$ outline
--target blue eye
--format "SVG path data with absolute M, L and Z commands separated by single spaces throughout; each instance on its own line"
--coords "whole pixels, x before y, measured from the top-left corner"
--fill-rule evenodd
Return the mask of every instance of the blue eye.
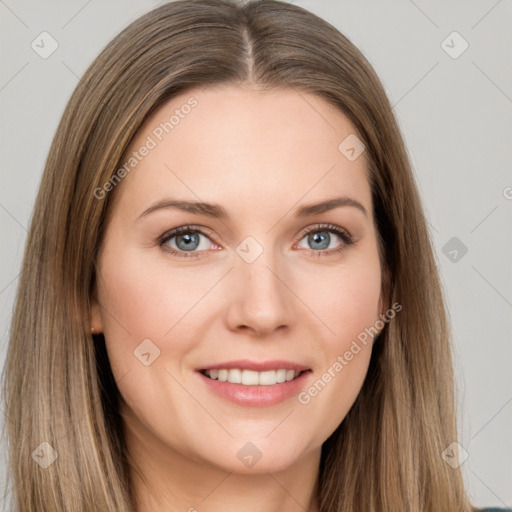
M 351 236 L 343 229 L 337 226 L 330 224 L 313 226 L 306 231 L 299 242 L 306 238 L 311 252 L 316 256 L 326 256 L 340 252 L 348 246 L 353 244 L 354 242 Z M 326 251 L 332 241 L 332 233 L 342 241 L 341 245 L 328 251 Z
M 201 230 L 191 226 L 182 226 L 171 231 L 163 235 L 159 242 L 159 245 L 178 257 L 201 257 L 205 251 L 209 249 L 212 243 L 204 243 L 202 248 L 200 238 L 203 237 L 209 239 Z M 169 242 L 173 241 L 174 247 Z
M 186 225 L 172 230 L 166 233 L 159 238 L 158 243 L 164 250 L 178 257 L 201 257 L 207 254 L 212 245 L 216 245 L 214 250 L 219 250 L 221 247 L 214 243 L 200 228 L 190 225 Z M 354 242 L 350 234 L 343 229 L 335 225 L 329 224 L 312 226 L 302 233 L 299 243 L 307 236 L 307 243 L 311 246 L 306 248 L 314 257 L 323 256 L 327 256 L 339 253 Z M 332 234 L 342 240 L 338 247 L 333 249 L 327 250 L 332 241 Z M 200 237 L 204 237 L 207 241 L 202 241 Z

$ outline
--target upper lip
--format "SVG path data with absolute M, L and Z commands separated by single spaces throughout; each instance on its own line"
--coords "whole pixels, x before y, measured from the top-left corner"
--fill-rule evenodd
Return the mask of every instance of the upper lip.
M 235 360 L 223 362 L 216 364 L 202 367 L 198 370 L 227 369 L 246 369 L 261 372 L 270 370 L 283 369 L 299 371 L 304 371 L 309 369 L 308 367 L 294 362 L 282 360 L 257 361 L 245 359 L 240 360 Z

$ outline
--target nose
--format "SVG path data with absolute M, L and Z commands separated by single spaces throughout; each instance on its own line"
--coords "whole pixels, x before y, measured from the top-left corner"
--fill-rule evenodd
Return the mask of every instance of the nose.
M 249 331 L 253 336 L 260 337 L 267 336 L 273 332 L 279 330 L 284 331 L 290 328 L 294 320 L 294 313 L 293 308 L 294 294 L 287 281 L 288 273 L 285 268 L 277 266 L 274 259 L 265 252 L 255 261 L 250 264 L 238 257 L 232 272 L 230 272 L 227 295 L 229 299 L 226 314 L 226 321 L 230 329 L 234 331 Z

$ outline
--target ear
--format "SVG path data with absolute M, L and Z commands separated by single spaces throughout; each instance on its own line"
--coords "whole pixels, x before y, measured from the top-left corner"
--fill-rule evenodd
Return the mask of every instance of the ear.
M 102 309 L 99 303 L 97 296 L 98 295 L 97 290 L 96 283 L 95 283 L 91 294 L 90 301 L 90 317 L 91 315 L 90 327 L 94 328 L 95 334 L 103 332 L 103 322 Z
M 383 271 L 381 287 L 381 291 L 378 304 L 379 318 L 387 317 L 386 313 L 389 310 L 391 301 L 390 294 L 390 282 L 391 284 L 390 273 L 386 267 Z M 384 331 L 385 326 L 378 333 L 377 338 L 381 333 L 383 329 Z
M 389 269 L 386 266 L 383 270 L 382 278 L 381 293 L 378 307 L 380 315 L 384 315 L 390 307 L 392 302 L 390 297 L 391 281 L 391 277 Z
M 379 315 L 384 315 L 386 311 L 385 302 L 383 296 L 383 294 L 381 293 L 378 306 Z

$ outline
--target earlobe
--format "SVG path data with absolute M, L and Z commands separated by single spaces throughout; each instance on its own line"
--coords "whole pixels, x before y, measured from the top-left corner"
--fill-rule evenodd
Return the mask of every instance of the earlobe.
M 378 306 L 379 316 L 377 317 L 381 320 L 378 321 L 383 324 L 382 326 L 379 330 L 377 337 L 378 338 L 383 330 L 386 324 L 387 320 L 385 320 L 387 317 L 387 312 L 389 308 L 387 306 L 383 298 L 383 294 L 380 295 Z
M 383 295 L 381 294 L 378 305 L 379 317 L 384 316 L 387 310 L 383 299 Z
M 97 292 L 95 286 L 90 299 L 90 329 L 91 333 L 97 334 L 103 332 L 103 322 L 100 304 L 97 299 Z
M 389 270 L 386 266 L 383 271 L 381 286 L 381 292 L 378 305 L 379 315 L 385 316 L 390 307 L 392 301 L 390 295 L 390 282 L 391 278 Z

